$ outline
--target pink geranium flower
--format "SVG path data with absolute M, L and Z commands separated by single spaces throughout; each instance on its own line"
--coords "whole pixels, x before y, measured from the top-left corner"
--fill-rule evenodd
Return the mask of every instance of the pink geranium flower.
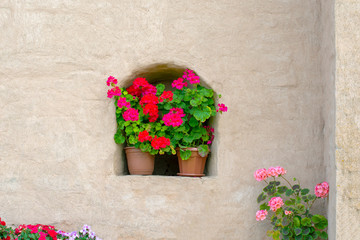
M 113 88 L 109 90 L 108 89 L 107 96 L 108 94 L 108 98 L 112 98 L 114 96 L 121 96 L 121 89 L 117 86 Z
M 285 175 L 287 171 L 282 167 L 278 166 L 274 168 L 276 169 L 275 170 L 278 175 L 278 176 L 283 175 Z
M 186 116 L 183 111 L 183 109 L 179 108 L 174 108 L 170 109 L 170 112 L 164 115 L 162 120 L 163 120 L 165 125 L 168 126 L 178 127 L 179 126 L 183 123 L 183 121 L 182 117 L 184 117 Z
M 139 111 L 136 109 L 131 108 L 127 109 L 123 114 L 123 117 L 125 121 L 138 121 L 139 117 Z
M 271 210 L 275 212 L 277 209 L 281 208 L 284 204 L 284 203 L 281 197 L 274 197 L 268 202 L 268 206 L 269 206 Z
M 291 215 L 292 213 L 292 211 L 289 211 L 285 210 L 285 215 Z
M 265 180 L 268 176 L 267 174 L 267 170 L 264 168 L 260 169 L 259 169 L 255 171 L 254 176 L 257 181 L 261 181 Z
M 326 182 L 322 182 L 324 183 L 320 183 L 316 185 L 315 190 L 315 195 L 318 197 L 324 198 L 328 196 L 329 192 L 329 184 Z
M 258 221 L 262 221 L 266 219 L 266 215 L 268 215 L 268 214 L 267 210 L 260 210 L 256 212 L 256 220 Z
M 178 89 L 182 89 L 182 88 L 187 86 L 187 82 L 183 82 L 183 78 L 178 78 L 178 79 L 173 81 L 172 86 L 174 88 Z
M 268 177 L 278 177 L 279 173 L 278 175 L 277 170 L 275 167 L 270 167 L 267 171 L 267 172 Z
M 219 107 L 216 111 L 222 113 L 223 112 L 227 112 L 228 109 L 226 105 L 225 107 L 225 104 L 218 104 L 218 108 Z
M 191 84 L 196 84 L 200 83 L 200 81 L 199 76 L 196 76 L 194 72 L 192 70 L 188 69 L 187 68 L 183 74 L 183 79 L 187 79 L 190 83 Z
M 109 85 L 114 86 L 116 83 L 117 85 L 117 79 L 112 76 L 109 76 L 107 82 L 107 86 L 111 86 Z
M 117 103 L 117 106 L 120 108 L 124 107 L 128 108 L 130 107 L 130 103 L 126 101 L 126 98 L 124 97 L 119 97 L 119 99 Z

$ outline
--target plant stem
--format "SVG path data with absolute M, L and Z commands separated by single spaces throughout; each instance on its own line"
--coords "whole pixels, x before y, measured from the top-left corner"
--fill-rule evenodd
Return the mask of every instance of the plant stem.
M 309 210 L 317 199 L 316 197 L 312 202 L 309 208 Z
M 282 178 L 288 183 L 292 190 L 292 186 L 288 180 L 281 175 Z

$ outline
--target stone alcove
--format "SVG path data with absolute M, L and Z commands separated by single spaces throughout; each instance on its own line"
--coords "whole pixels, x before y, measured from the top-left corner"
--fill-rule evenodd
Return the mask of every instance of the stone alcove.
M 161 83 L 165 85 L 165 90 L 172 90 L 171 84 L 176 78 L 182 77 L 183 73 L 188 67 L 178 65 L 174 64 L 164 63 L 159 64 L 155 64 L 144 67 L 136 70 L 131 75 L 120 81 L 120 85 L 126 87 L 130 86 L 135 78 L 141 77 L 145 78 L 150 83 L 154 85 Z M 179 171 L 178 161 L 176 155 L 155 155 L 155 165 L 153 175 L 172 176 L 176 176 Z M 211 152 L 208 157 L 204 172 L 206 176 L 211 176 L 215 175 L 216 169 L 216 161 L 214 157 L 216 151 L 215 149 L 217 144 L 216 141 L 216 136 L 211 147 Z M 115 169 L 115 173 L 118 175 L 129 175 L 127 166 L 126 157 L 125 153 L 123 149 L 124 146 L 119 146 L 119 151 L 116 152 L 121 155 L 120 159 L 116 158 Z M 200 77 L 201 83 L 204 86 L 211 88 L 201 76 L 197 72 L 196 74 Z M 209 125 L 213 126 L 217 123 L 215 118 L 210 118 Z

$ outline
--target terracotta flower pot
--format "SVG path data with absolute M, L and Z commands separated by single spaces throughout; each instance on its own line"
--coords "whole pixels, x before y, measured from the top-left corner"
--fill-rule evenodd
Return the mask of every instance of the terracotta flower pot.
M 185 149 L 191 151 L 191 155 L 189 159 L 187 160 L 182 160 L 180 156 L 180 151 L 181 150 L 177 149 L 177 153 L 180 172 L 180 173 L 176 174 L 180 176 L 196 177 L 200 177 L 205 176 L 204 171 L 207 155 L 205 157 L 201 157 L 198 152 L 198 148 L 189 148 Z
M 154 170 L 154 162 L 155 156 L 150 154 L 147 152 L 143 152 L 139 149 L 134 147 L 125 147 L 125 151 L 127 160 L 128 168 L 131 175 L 152 175 L 152 174 Z

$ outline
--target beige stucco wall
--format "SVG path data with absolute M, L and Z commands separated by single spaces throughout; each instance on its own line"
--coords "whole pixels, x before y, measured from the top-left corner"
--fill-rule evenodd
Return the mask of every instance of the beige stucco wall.
M 280 1 L 246 0 L 216 1 L 119 1 L 115 0 L 83 1 L 16 1 L 0 1 L 0 216 L 11 224 L 30 223 L 52 224 L 67 230 L 76 230 L 86 223 L 105 239 L 264 239 L 270 223 L 256 223 L 254 215 L 257 209 L 256 198 L 262 186 L 253 180 L 253 173 L 257 168 L 281 165 L 288 169 L 288 175 L 298 177 L 304 186 L 312 188 L 315 184 L 326 179 L 324 156 L 324 117 L 328 112 L 324 110 L 324 63 L 321 57 L 326 21 L 326 16 L 321 11 L 331 1 L 298 0 Z M 121 159 L 121 150 L 113 141 L 115 126 L 113 102 L 106 98 L 106 76 L 111 75 L 124 80 L 138 69 L 155 63 L 173 63 L 192 68 L 198 72 L 215 91 L 223 94 L 223 99 L 230 111 L 217 120 L 216 176 L 200 178 L 121 176 L 115 173 Z M 321 203 L 316 209 L 324 212 Z
M 336 75 L 336 139 L 337 195 L 337 202 L 336 206 L 337 214 L 337 239 L 355 239 L 360 233 L 360 190 L 359 186 L 360 182 L 360 102 L 360 83 L 359 79 L 360 75 L 360 71 L 359 67 L 360 61 L 360 47 L 359 43 L 360 39 L 359 25 L 360 19 L 360 1 L 354 1 L 336 0 L 336 49 L 337 55 L 336 62 L 337 68 Z

